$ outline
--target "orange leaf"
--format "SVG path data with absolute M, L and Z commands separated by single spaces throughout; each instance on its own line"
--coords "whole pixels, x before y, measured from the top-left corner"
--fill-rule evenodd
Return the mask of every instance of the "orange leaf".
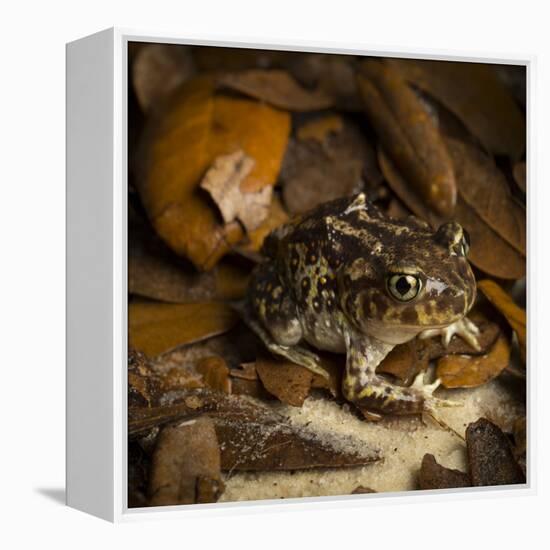
M 499 375 L 509 364 L 510 356 L 510 347 L 505 337 L 501 335 L 491 349 L 488 354 L 477 356 L 455 355 L 446 355 L 438 360 L 437 365 L 436 376 L 441 379 L 442 385 L 448 388 L 469 388 L 478 386 L 483 384 Z
M 199 341 L 230 330 L 238 320 L 238 316 L 227 304 L 216 302 L 192 303 L 185 304 L 145 303 L 138 302 L 129 304 L 129 345 L 143 352 L 149 356 L 155 356 L 170 350 L 178 346 Z
M 526 347 L 527 343 L 526 328 L 526 314 L 525 310 L 516 305 L 512 299 L 498 284 L 491 280 L 485 279 L 477 283 L 478 290 L 479 288 L 487 298 L 504 316 L 517 335 L 521 353 L 524 361 L 526 357 Z
M 199 188 L 200 180 L 217 157 L 241 150 L 255 161 L 254 167 L 241 184 L 241 192 L 254 192 L 275 184 L 290 131 L 290 118 L 288 114 L 258 102 L 216 95 L 213 79 L 203 76 L 187 82 L 175 93 L 161 111 L 151 119 L 144 133 L 138 158 L 140 163 L 137 170 L 140 177 L 137 183 L 143 203 L 157 232 L 175 252 L 189 258 L 198 269 L 210 270 L 231 246 L 242 239 L 243 233 L 237 221 L 223 226 L 215 208 Z

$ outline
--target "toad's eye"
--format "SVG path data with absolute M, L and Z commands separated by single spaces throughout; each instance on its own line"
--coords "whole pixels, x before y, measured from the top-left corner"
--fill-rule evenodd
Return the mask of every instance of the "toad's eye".
M 393 274 L 388 277 L 387 282 L 387 288 L 392 297 L 399 301 L 406 302 L 412 300 L 417 296 L 421 289 L 422 284 L 420 278 L 409 274 Z

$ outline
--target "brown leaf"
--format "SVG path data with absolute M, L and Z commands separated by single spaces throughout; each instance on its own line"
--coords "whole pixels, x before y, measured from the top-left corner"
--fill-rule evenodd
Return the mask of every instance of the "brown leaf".
M 361 111 L 361 103 L 355 73 L 356 58 L 354 56 L 329 54 L 297 53 L 293 54 L 280 60 L 279 63 L 288 69 L 297 80 L 309 88 L 321 90 L 332 99 L 336 107 L 343 111 Z
M 332 114 L 328 114 L 315 119 L 304 124 L 298 128 L 297 137 L 301 141 L 312 140 L 316 141 L 322 145 L 326 143 L 327 139 L 330 134 L 336 134 L 343 130 L 343 119 L 338 115 Z
M 481 418 L 476 422 L 469 425 L 466 431 L 466 441 L 472 481 L 473 486 L 489 486 L 525 483 L 525 476 L 514 458 L 509 440 L 499 427 L 485 418 Z
M 217 437 L 220 443 L 222 470 L 264 471 L 343 467 L 364 465 L 380 459 L 380 451 L 351 436 L 343 436 L 328 432 L 319 433 L 306 427 L 291 425 L 286 418 L 266 407 L 260 406 L 244 397 L 211 392 L 203 389 L 185 392 L 178 404 L 162 407 L 133 409 L 129 412 L 128 431 L 131 438 L 146 433 L 154 427 L 185 419 L 190 419 L 206 413 L 215 421 Z
M 188 263 L 171 252 L 162 241 L 153 233 L 153 229 L 143 223 L 130 220 L 128 234 L 128 289 L 129 293 L 165 302 L 182 303 L 220 299 L 237 299 L 243 297 L 246 290 L 248 275 L 247 271 L 224 260 L 219 263 L 211 272 L 199 273 Z
M 461 194 L 458 194 L 453 219 L 459 222 L 470 234 L 471 246 L 468 260 L 477 267 L 486 273 L 502 279 L 518 279 L 523 277 L 525 273 L 525 258 L 490 228 L 462 198 Z M 378 153 L 379 163 L 385 178 L 392 189 L 396 194 L 410 209 L 414 214 L 428 222 L 435 229 L 447 219 L 436 214 L 427 207 L 399 172 L 384 151 L 379 148 Z
M 153 506 L 187 504 L 204 502 L 216 502 L 223 491 L 224 487 L 221 477 L 220 451 L 213 421 L 205 416 L 172 426 L 166 427 L 160 432 L 152 459 L 149 505 Z
M 486 155 L 474 146 L 455 139 L 447 138 L 446 143 L 452 158 L 460 195 L 464 200 L 483 220 L 490 227 L 519 252 L 524 255 L 526 251 L 526 211 L 512 196 L 504 174 L 498 169 L 491 158 Z
M 491 65 L 476 63 L 403 59 L 395 58 L 386 61 L 400 72 L 406 80 L 432 95 L 463 121 L 466 127 L 479 139 L 486 149 L 495 154 L 506 154 L 517 159 L 525 149 L 526 130 L 524 117 L 511 96 L 499 80 Z
M 502 334 L 497 340 L 488 354 L 479 356 L 453 355 L 446 355 L 438 360 L 437 365 L 436 376 L 440 379 L 443 386 L 449 388 L 469 388 L 481 385 L 496 377 L 508 366 L 510 359 L 510 347 L 505 337 Z
M 242 150 L 217 157 L 202 179 L 200 187 L 208 191 L 221 213 L 226 224 L 238 219 L 248 232 L 257 228 L 267 218 L 272 195 L 272 186 L 267 186 L 256 192 L 243 193 L 241 189 L 241 183 L 250 173 L 254 166 L 254 160 L 246 155 Z
M 226 393 L 231 393 L 231 381 L 229 378 L 229 369 L 224 359 L 218 356 L 205 357 L 197 363 L 196 369 L 202 376 L 206 386 L 212 389 Z
M 323 203 L 336 198 L 353 195 L 364 188 L 363 176 L 368 172 L 373 173 L 376 162 L 373 149 L 356 124 L 347 119 L 341 131 L 335 134 L 327 136 L 326 141 L 322 144 L 316 141 L 290 140 L 284 160 L 280 177 L 283 188 L 283 200 L 290 214 L 301 214 Z
M 230 370 L 232 394 L 237 395 L 245 395 L 257 398 L 263 400 L 268 400 L 273 398 L 273 396 L 267 392 L 257 375 L 255 367 L 257 362 L 241 364 L 239 368 L 235 368 Z
M 407 178 L 429 207 L 441 215 L 449 216 L 453 213 L 456 201 L 456 186 L 452 163 L 445 145 L 437 129 L 422 103 L 398 73 L 387 64 L 373 59 L 363 62 L 358 78 L 359 87 L 364 103 L 364 108 L 384 147 L 400 170 Z
M 262 383 L 269 393 L 275 396 L 282 402 L 292 406 L 300 407 L 309 393 L 311 386 L 313 377 L 313 373 L 306 368 L 295 364 L 287 360 L 271 357 L 259 357 L 256 363 L 256 371 Z
M 326 109 L 332 105 L 332 99 L 322 91 L 318 90 L 310 91 L 300 86 L 285 70 L 261 70 L 253 69 L 245 71 L 224 74 L 218 78 L 219 85 L 268 103 L 278 108 L 293 111 L 308 111 Z
M 132 67 L 132 75 L 134 88 L 141 108 L 146 111 L 158 104 L 160 100 L 166 97 L 180 85 L 194 75 L 195 71 L 193 59 L 189 48 L 181 45 L 157 44 L 145 44 L 136 54 Z
M 527 336 L 526 331 L 526 314 L 525 310 L 516 305 L 510 296 L 498 284 L 491 280 L 485 279 L 477 283 L 478 289 L 482 291 L 487 298 L 504 316 L 511 327 L 517 334 L 519 344 L 522 357 L 525 363 L 526 357 Z
M 394 376 L 404 385 L 409 385 L 414 379 L 417 374 L 427 369 L 429 362 L 429 357 L 424 348 L 417 339 L 415 339 L 407 343 L 395 346 L 392 350 L 380 364 L 376 369 L 377 373 L 390 374 Z
M 444 489 L 451 488 L 472 487 L 472 482 L 469 475 L 459 470 L 446 468 L 437 463 L 433 454 L 425 454 L 423 458 L 419 476 L 419 488 L 423 490 Z
M 285 149 L 290 128 L 289 115 L 258 102 L 216 95 L 212 78 L 202 76 L 185 83 L 156 116 L 150 118 L 142 139 L 139 160 L 137 185 L 144 205 L 157 232 L 176 253 L 188 257 L 198 269 L 210 270 L 235 242 L 242 240 L 243 234 L 239 224 L 220 224 L 217 213 L 199 188 L 201 178 L 217 157 L 241 150 L 255 161 L 254 168 L 241 184 L 242 192 L 256 192 L 275 183 Z
M 191 303 L 185 304 L 143 303 L 142 302 L 129 303 L 129 341 L 130 345 L 150 356 L 155 356 L 181 345 L 199 341 L 227 331 L 235 325 L 238 320 L 237 314 L 226 304 L 218 302 Z

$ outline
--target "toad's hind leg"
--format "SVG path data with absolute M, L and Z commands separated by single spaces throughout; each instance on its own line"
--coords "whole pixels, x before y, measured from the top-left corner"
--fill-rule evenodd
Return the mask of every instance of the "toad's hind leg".
M 252 330 L 256 333 L 271 352 L 307 368 L 311 371 L 324 377 L 328 376 L 325 370 L 321 367 L 318 355 L 304 347 L 298 345 L 303 335 L 301 325 L 297 316 L 296 308 L 289 292 L 281 282 L 274 265 L 269 263 L 259 265 L 253 273 L 247 297 L 245 320 Z

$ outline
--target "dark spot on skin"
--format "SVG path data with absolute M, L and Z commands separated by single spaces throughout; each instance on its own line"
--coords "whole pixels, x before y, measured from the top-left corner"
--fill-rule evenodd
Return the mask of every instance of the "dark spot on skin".
M 414 306 L 409 306 L 404 308 L 401 312 L 400 316 L 403 323 L 410 325 L 414 325 L 418 323 L 418 314 Z

